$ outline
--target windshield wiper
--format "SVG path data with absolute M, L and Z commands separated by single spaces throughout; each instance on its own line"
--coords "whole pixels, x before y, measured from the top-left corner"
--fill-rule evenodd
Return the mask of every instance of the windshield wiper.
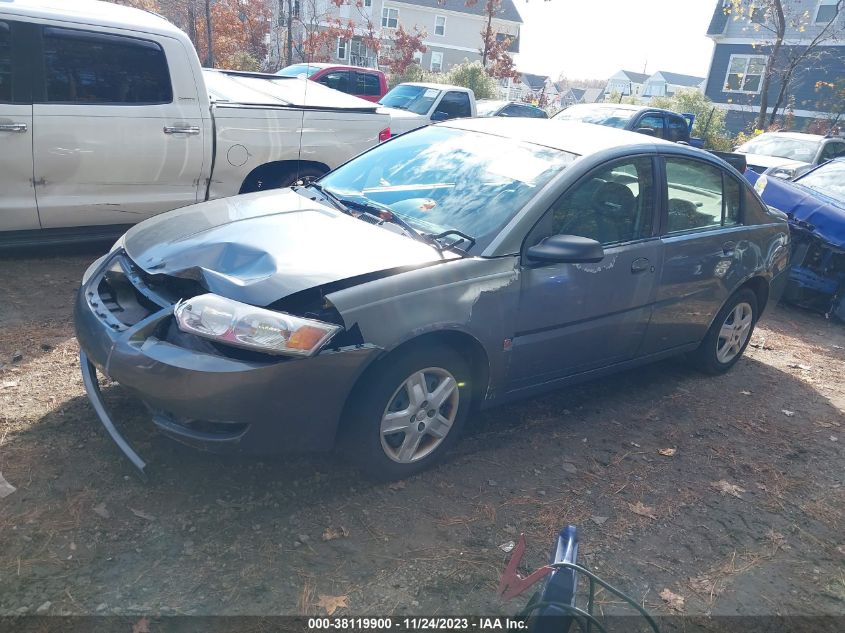
M 451 235 L 457 235 L 460 239 L 445 245 L 444 248 L 448 248 L 460 251 L 466 254 L 468 250 L 474 246 L 476 242 L 475 238 L 468 235 L 457 229 L 450 229 L 437 234 L 425 234 L 430 238 L 438 241 Z M 458 245 L 465 241 L 470 243 L 466 248 L 459 248 Z
M 352 215 L 351 210 L 345 205 L 343 201 L 330 191 L 325 189 L 324 187 L 315 182 L 311 182 L 303 188 L 311 188 L 317 190 L 323 197 L 327 199 L 339 210 L 349 215 Z
M 378 218 L 383 221 L 395 224 L 407 232 L 413 239 L 427 244 L 436 248 L 439 252 L 443 250 L 442 246 L 438 241 L 428 234 L 422 233 L 414 228 L 394 212 L 388 206 L 368 199 L 364 200 L 359 199 L 337 198 L 340 202 L 350 208 L 358 210 Z

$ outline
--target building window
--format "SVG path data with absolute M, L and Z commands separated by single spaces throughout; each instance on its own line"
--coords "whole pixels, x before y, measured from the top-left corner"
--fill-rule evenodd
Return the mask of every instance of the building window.
M 416 64 L 421 65 L 423 57 L 423 53 L 419 51 L 415 51 L 413 55 L 413 59 Z
M 766 63 L 766 56 L 742 55 L 731 55 L 723 89 L 726 92 L 756 94 L 760 92 L 761 82 Z
M 382 13 L 382 21 L 381 23 L 383 28 L 398 28 L 398 17 L 399 13 L 398 9 L 394 8 L 384 7 Z
M 431 56 L 430 66 L 430 70 L 434 72 L 442 72 L 443 68 L 443 53 L 441 52 L 432 51 Z
M 817 7 L 815 19 L 815 24 L 829 24 L 837 17 L 838 11 L 838 0 L 820 0 Z
M 372 5 L 372 0 L 364 0 L 364 7 L 371 7 Z
M 339 36 L 337 39 L 337 44 L 336 55 L 339 60 L 345 60 L 347 55 L 347 41 Z
M 434 35 L 439 36 L 445 36 L 446 16 L 435 16 L 434 29 Z

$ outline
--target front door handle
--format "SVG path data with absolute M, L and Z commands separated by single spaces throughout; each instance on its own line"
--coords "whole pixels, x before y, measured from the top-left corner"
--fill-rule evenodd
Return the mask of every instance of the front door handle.
M 727 256 L 733 256 L 736 246 L 736 242 L 732 241 L 728 241 L 723 244 L 723 254 Z
M 7 124 L 0 124 L 0 132 L 11 132 L 22 133 L 26 132 L 28 128 L 27 124 L 23 123 L 9 123 Z
M 170 135 L 176 134 L 197 135 L 200 133 L 200 128 L 197 126 L 165 126 L 163 129 L 164 133 Z
M 650 261 L 646 258 L 641 257 L 634 260 L 631 265 L 631 273 L 640 273 L 648 271 L 653 269 L 650 263 Z

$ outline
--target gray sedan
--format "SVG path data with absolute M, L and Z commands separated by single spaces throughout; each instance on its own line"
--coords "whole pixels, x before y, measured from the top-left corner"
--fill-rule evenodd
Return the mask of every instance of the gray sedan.
M 498 118 L 461 120 L 424 128 L 375 147 L 310 185 L 216 200 L 160 215 L 136 226 L 86 272 L 75 309 L 84 383 L 98 416 L 125 454 L 143 471 L 144 461 L 123 438 L 99 396 L 96 371 L 110 376 L 145 403 L 158 430 L 175 439 L 207 450 L 267 452 L 339 448 L 364 470 L 378 478 L 404 478 L 437 462 L 458 438 L 470 412 L 681 353 L 708 373 L 726 372 L 740 358 L 767 303 L 780 292 L 788 263 L 789 235 L 785 216 L 767 208 L 738 172 L 706 152 L 633 133 L 586 124 Z

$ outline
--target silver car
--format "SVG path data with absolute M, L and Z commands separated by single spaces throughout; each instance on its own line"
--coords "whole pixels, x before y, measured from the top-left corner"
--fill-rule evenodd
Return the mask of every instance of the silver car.
M 98 393 L 96 371 L 110 376 L 147 405 L 153 423 L 166 435 L 202 449 L 257 452 L 341 448 L 359 466 L 377 478 L 404 478 L 439 461 L 459 436 L 471 412 L 684 352 L 705 372 L 722 373 L 738 361 L 765 306 L 781 290 L 789 254 L 789 232 L 784 214 L 768 209 L 738 171 L 703 151 L 634 133 L 587 124 L 496 118 L 460 120 L 421 129 L 375 147 L 310 185 L 208 202 L 157 216 L 133 228 L 86 272 L 75 310 L 84 382 L 101 421 L 129 458 L 142 470 L 145 462 L 124 440 Z

